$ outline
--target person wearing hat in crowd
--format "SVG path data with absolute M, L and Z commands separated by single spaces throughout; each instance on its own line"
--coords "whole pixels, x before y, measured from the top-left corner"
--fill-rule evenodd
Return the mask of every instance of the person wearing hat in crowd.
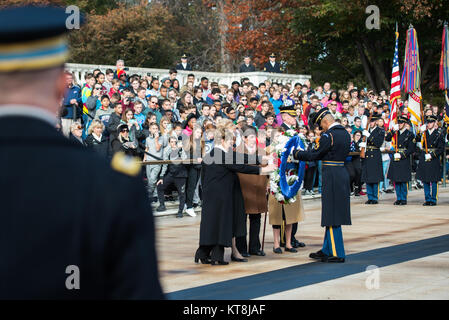
M 421 153 L 420 151 L 418 166 L 416 172 L 416 178 L 422 182 L 424 187 L 425 199 L 424 206 L 434 206 L 437 204 L 438 196 L 438 181 L 440 181 L 442 177 L 442 166 L 440 161 L 440 157 L 444 151 L 445 137 L 445 132 L 439 129 L 436 123 L 438 119 L 436 115 L 430 115 L 425 118 L 426 124 L 422 125 L 416 139 L 420 143 Z
M 397 199 L 394 203 L 394 205 L 407 205 L 408 183 L 411 179 L 411 157 L 415 150 L 415 136 L 411 131 L 407 130 L 406 125 L 409 121 L 406 116 L 400 116 L 398 119 L 398 124 L 395 124 L 392 131 L 388 132 L 385 138 L 387 142 L 392 141 L 393 137 L 396 137 L 397 151 L 393 156 L 393 160 L 390 165 L 387 176 L 390 180 L 394 182 Z
M 285 251 L 296 252 L 298 251 L 294 248 L 305 247 L 304 243 L 297 240 L 295 236 L 298 228 L 298 222 L 305 220 L 304 210 L 301 193 L 297 193 L 297 201 L 290 204 L 282 204 L 277 201 L 274 196 L 270 194 L 268 199 L 269 223 L 272 225 L 275 241 L 280 237 L 280 246 L 285 246 Z M 293 105 L 286 107 L 281 107 L 280 110 L 283 122 L 279 129 L 283 131 L 294 130 L 296 133 L 296 111 Z M 282 253 L 281 247 L 276 247 L 276 242 L 275 243 L 274 253 Z M 282 235 L 280 233 L 283 225 L 285 225 L 285 230 Z M 287 239 L 291 239 L 289 244 Z
M 181 57 L 181 63 L 178 63 L 176 66 L 176 70 L 192 71 L 192 67 L 187 61 L 187 55 L 185 54 L 184 53 Z
M 0 11 L 0 137 L 2 143 L 2 155 L 0 165 L 4 169 L 0 181 L 3 208 L 0 212 L 0 254 L 0 299 L 162 299 L 163 295 L 158 277 L 153 216 L 140 175 L 141 165 L 122 154 L 116 155 L 110 164 L 94 152 L 70 141 L 55 128 L 64 92 L 64 64 L 69 54 L 66 21 L 69 17 L 64 7 L 40 6 L 3 7 Z
M 309 255 L 310 258 L 320 260 L 324 262 L 340 263 L 345 262 L 345 252 L 341 225 L 351 225 L 350 200 L 350 192 L 349 175 L 344 165 L 345 160 L 348 155 L 350 150 L 351 138 L 345 128 L 335 121 L 328 108 L 322 108 L 312 116 L 312 124 L 319 126 L 322 132 L 318 148 L 311 151 L 294 150 L 294 158 L 303 161 L 311 161 L 322 160 L 322 205 L 321 226 L 326 228 L 324 240 L 322 249 Z
M 240 64 L 239 71 L 240 73 L 249 72 L 256 72 L 254 64 L 251 63 L 251 59 L 249 56 L 245 56 L 244 58 L 244 62 L 241 66 Z
M 264 71 L 266 72 L 275 73 L 282 73 L 282 70 L 280 65 L 277 61 L 276 63 L 276 56 L 273 52 L 269 57 L 269 62 L 265 63 L 264 67 Z
M 377 121 L 380 117 L 374 113 L 371 117 L 368 130 L 364 130 L 362 134 L 366 137 L 366 141 L 359 144 L 360 148 L 365 148 L 365 157 L 362 161 L 362 182 L 366 182 L 366 191 L 368 199 L 364 204 L 378 204 L 379 190 L 379 183 L 384 180 L 382 161 L 382 157 L 380 149 L 384 141 L 385 135 L 385 130 L 377 125 Z

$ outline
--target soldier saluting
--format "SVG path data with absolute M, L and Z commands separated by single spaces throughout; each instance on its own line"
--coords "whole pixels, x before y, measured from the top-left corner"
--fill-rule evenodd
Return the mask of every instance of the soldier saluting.
M 419 156 L 419 161 L 416 173 L 416 178 L 423 182 L 424 187 L 425 199 L 424 206 L 434 206 L 437 204 L 438 196 L 438 181 L 440 181 L 442 177 L 442 166 L 439 158 L 444 151 L 444 135 L 440 129 L 436 126 L 437 118 L 435 115 L 430 115 L 425 118 L 425 125 L 421 126 L 421 133 L 418 134 L 416 140 L 421 142 L 420 146 L 422 149 Z
M 323 262 L 345 262 L 345 253 L 341 227 L 343 225 L 351 225 L 350 206 L 350 191 L 349 176 L 344 164 L 344 162 L 349 153 L 351 140 L 350 136 L 343 126 L 336 122 L 328 108 L 323 108 L 313 115 L 311 120 L 314 125 L 318 125 L 323 131 L 320 140 L 320 144 L 318 148 L 311 151 L 303 151 L 299 150 L 294 152 L 295 159 L 305 161 L 309 161 L 322 160 L 322 179 L 323 183 L 322 190 L 322 211 L 321 226 L 326 228 L 324 240 L 322 249 L 315 253 L 311 253 L 309 257 L 320 260 Z
M 407 129 L 405 125 L 409 122 L 408 118 L 404 116 L 398 117 L 398 122 L 393 129 L 393 130 L 397 132 L 397 137 L 396 141 L 397 147 L 397 152 L 394 153 L 393 160 L 390 164 L 387 177 L 395 183 L 395 188 L 397 199 L 394 203 L 394 205 L 407 205 L 408 183 L 411 179 L 411 156 L 415 149 L 415 135 Z M 396 133 L 391 131 L 386 134 L 385 141 L 392 141 L 392 139 L 396 134 Z

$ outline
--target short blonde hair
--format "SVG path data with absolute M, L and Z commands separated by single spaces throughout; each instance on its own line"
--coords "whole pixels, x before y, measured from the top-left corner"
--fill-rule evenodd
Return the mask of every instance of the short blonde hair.
M 82 125 L 80 122 L 73 122 L 70 127 L 71 132 L 72 132 L 77 129 L 82 129 L 83 126 Z
M 92 134 L 93 130 L 98 127 L 101 127 L 103 131 L 105 127 L 103 123 L 101 122 L 103 121 L 97 120 L 93 120 L 90 126 L 89 125 L 88 134 Z

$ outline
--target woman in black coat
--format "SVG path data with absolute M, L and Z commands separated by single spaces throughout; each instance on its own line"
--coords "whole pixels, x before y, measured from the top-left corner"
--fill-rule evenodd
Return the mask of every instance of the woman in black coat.
M 127 155 L 136 157 L 137 155 L 138 157 L 137 145 L 135 142 L 131 142 L 129 138 L 129 129 L 127 124 L 122 124 L 117 127 L 118 135 L 118 136 L 112 140 L 111 144 L 112 154 L 114 154 L 118 152 L 123 152 Z
M 105 158 L 109 158 L 109 140 L 103 133 L 105 127 L 102 122 L 98 120 L 94 120 L 89 128 L 89 134 L 84 141 L 87 147 L 92 148 L 96 152 Z
M 233 137 L 229 137 L 230 133 L 223 126 L 215 130 L 218 135 L 216 140 L 221 140 L 221 145 L 217 144 L 211 152 L 204 157 L 201 176 L 202 178 L 203 202 L 201 218 L 199 247 L 195 255 L 195 263 L 199 260 L 203 263 L 207 263 L 225 265 L 229 263 L 224 261 L 224 247 L 233 247 L 233 259 L 238 261 L 242 259 L 234 256 L 236 254 L 240 255 L 233 244 L 233 237 L 235 237 L 235 222 L 234 213 L 242 211 L 236 207 L 236 202 L 243 205 L 243 201 L 238 201 L 238 196 L 242 197 L 241 192 L 236 186 L 236 181 L 238 181 L 237 172 L 249 174 L 254 174 L 269 173 L 275 169 L 275 165 L 269 165 L 263 168 L 242 164 L 238 164 L 244 157 L 239 158 L 236 153 L 232 151 L 231 146 L 233 142 Z

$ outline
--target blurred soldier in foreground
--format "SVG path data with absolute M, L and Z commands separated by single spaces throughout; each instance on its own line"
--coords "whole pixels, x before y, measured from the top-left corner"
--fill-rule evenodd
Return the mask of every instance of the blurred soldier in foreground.
M 65 88 L 64 63 L 68 54 L 68 44 L 64 35 L 67 31 L 65 23 L 68 16 L 63 8 L 26 6 L 0 9 L 0 191 L 2 195 L 2 207 L 0 211 L 0 299 L 163 299 L 158 276 L 153 219 L 143 183 L 139 177 L 140 166 L 122 154 L 113 158 L 112 167 L 97 155 L 68 140 L 54 128 Z

